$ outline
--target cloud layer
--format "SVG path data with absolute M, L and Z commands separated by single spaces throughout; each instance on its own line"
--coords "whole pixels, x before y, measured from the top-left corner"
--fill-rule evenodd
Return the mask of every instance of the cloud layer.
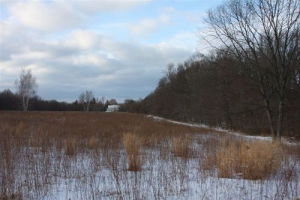
M 150 1 L 63 1 L 55 0 L 53 1 L 27 1 L 1 2 L 1 9 L 5 11 L 5 16 L 0 19 L 1 34 L 0 41 L 0 90 L 8 88 L 14 90 L 14 81 L 18 78 L 21 68 L 30 68 L 39 85 L 38 95 L 46 99 L 52 99 L 74 101 L 83 90 L 92 90 L 96 96 L 104 96 L 121 100 L 128 98 L 143 98 L 154 89 L 166 66 L 171 62 L 175 63 L 182 62 L 193 54 L 197 45 L 197 37 L 193 30 L 183 31 L 176 22 L 175 8 L 169 6 L 155 10 L 154 15 L 135 14 L 131 12 L 141 13 L 142 9 L 147 9 L 154 4 Z

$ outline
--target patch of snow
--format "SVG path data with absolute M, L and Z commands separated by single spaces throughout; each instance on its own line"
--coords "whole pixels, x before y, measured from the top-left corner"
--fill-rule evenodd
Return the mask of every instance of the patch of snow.
M 161 117 L 149 115 L 145 116 L 148 118 L 152 118 L 156 121 L 164 121 L 176 124 L 193 127 L 206 128 L 220 132 L 228 133 L 237 137 L 243 137 L 247 139 L 256 140 L 272 141 L 272 137 L 268 136 L 253 136 L 244 134 L 240 132 L 232 132 L 234 131 L 224 129 L 220 127 L 212 127 L 202 124 L 194 124 L 182 122 L 175 121 L 173 120 L 169 120 Z M 281 140 L 283 144 L 289 145 L 292 146 L 300 146 L 300 142 L 290 141 L 286 138 L 282 138 Z

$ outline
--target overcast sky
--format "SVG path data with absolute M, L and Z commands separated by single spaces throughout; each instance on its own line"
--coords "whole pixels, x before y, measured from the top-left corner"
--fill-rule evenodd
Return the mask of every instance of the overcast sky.
M 8 88 L 15 92 L 14 82 L 18 78 L 22 68 L 31 69 L 33 74 L 36 78 L 39 86 L 37 94 L 44 99 L 53 99 L 71 102 L 76 100 L 81 92 L 85 90 L 92 90 L 96 97 L 104 96 L 108 99 L 114 98 L 121 102 L 125 99 L 134 99 L 143 98 L 155 89 L 158 81 L 169 63 L 177 64 L 186 60 L 197 51 L 203 51 L 202 42 L 197 35 L 197 30 L 203 28 L 202 21 L 208 9 L 221 4 L 221 0 L 129 0 L 73 0 L 0 0 L 0 91 Z

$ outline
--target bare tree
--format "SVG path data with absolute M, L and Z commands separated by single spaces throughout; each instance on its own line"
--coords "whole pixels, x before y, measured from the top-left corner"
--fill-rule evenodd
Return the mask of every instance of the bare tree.
M 79 98 L 78 102 L 83 105 L 84 111 L 86 111 L 85 100 L 85 94 L 86 93 L 82 92 L 79 97 Z
M 106 97 L 102 96 L 100 101 L 104 106 L 105 102 L 105 98 Z
M 282 137 L 282 126 L 284 114 L 284 106 L 286 102 L 286 91 L 289 86 L 293 71 L 299 61 L 300 53 L 299 49 L 300 39 L 300 4 L 299 0 L 230 0 L 213 10 L 210 10 L 206 19 L 206 23 L 209 27 L 210 33 L 208 37 L 214 39 L 207 42 L 215 47 L 213 40 L 220 44 L 224 45 L 237 59 L 240 63 L 249 80 L 253 81 L 263 100 L 267 114 L 271 133 L 274 139 Z M 277 131 L 275 131 L 274 122 L 272 119 L 272 113 L 270 109 L 270 100 L 275 94 L 279 100 L 277 120 Z
M 27 111 L 28 109 L 29 102 L 30 98 L 34 96 L 36 93 L 37 88 L 38 86 L 36 82 L 36 79 L 32 74 L 30 69 L 27 71 L 23 68 L 20 75 L 20 79 L 15 81 L 15 85 L 17 88 L 17 92 L 20 97 L 22 101 L 22 105 L 23 111 Z
M 80 102 L 83 106 L 84 110 L 88 112 L 89 111 L 91 102 L 94 97 L 94 96 L 92 91 L 85 90 L 87 91 L 81 93 L 79 97 L 79 104 Z

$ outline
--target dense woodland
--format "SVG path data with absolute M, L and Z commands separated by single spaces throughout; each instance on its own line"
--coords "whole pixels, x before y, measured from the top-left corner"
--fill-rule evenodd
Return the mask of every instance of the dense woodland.
M 209 57 L 195 57 L 175 67 L 172 63 L 168 66 L 164 76 L 160 80 L 155 90 L 144 99 L 139 101 L 127 100 L 123 106 L 124 109 L 131 112 L 140 112 L 165 117 L 171 119 L 188 122 L 206 124 L 212 126 L 220 126 L 229 129 L 239 130 L 254 134 L 270 134 L 264 103 L 263 99 L 256 89 L 256 85 L 248 78 L 237 61 L 226 51 L 219 51 L 211 53 Z M 284 111 L 284 123 L 283 131 L 285 135 L 295 135 L 300 136 L 300 87 L 299 76 L 300 64 L 294 72 L 286 93 L 287 99 Z M 270 106 L 273 123 L 276 124 L 276 117 L 278 113 L 278 98 L 273 94 L 270 99 Z

